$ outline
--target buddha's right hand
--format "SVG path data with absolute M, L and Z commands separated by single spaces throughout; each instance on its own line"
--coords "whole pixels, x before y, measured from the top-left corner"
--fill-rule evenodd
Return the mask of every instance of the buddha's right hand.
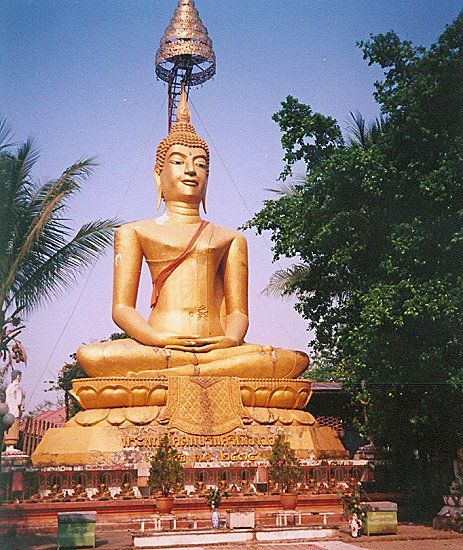
M 200 337 L 197 335 L 178 335 L 170 333 L 164 332 L 154 332 L 152 340 L 149 345 L 157 347 L 185 346 L 191 345 Z

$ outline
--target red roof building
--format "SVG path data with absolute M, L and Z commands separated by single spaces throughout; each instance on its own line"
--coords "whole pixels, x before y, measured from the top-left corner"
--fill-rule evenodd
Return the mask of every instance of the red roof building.
M 39 413 L 33 417 L 27 417 L 20 423 L 20 445 L 24 453 L 30 456 L 41 440 L 44 434 L 48 429 L 63 426 L 66 421 L 66 409 L 64 406 L 57 409 L 50 410 Z

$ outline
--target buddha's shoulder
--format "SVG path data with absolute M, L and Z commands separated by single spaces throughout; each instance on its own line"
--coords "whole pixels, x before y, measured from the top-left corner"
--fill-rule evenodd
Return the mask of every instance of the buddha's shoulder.
M 246 239 L 243 234 L 237 231 L 224 227 L 214 224 L 210 221 L 210 225 L 213 229 L 215 234 L 220 236 L 227 240 L 231 241 L 236 239 L 241 241 L 246 242 Z
M 122 238 L 125 236 L 152 237 L 157 234 L 162 234 L 166 230 L 165 219 L 162 217 L 138 221 L 131 222 L 123 224 L 116 230 L 116 237 Z M 225 227 L 219 226 L 209 221 L 209 230 L 213 231 L 214 237 L 230 242 L 236 239 L 240 241 L 246 242 L 244 235 L 238 232 Z
M 142 234 L 155 231 L 159 228 L 159 224 L 156 218 L 152 219 L 142 220 L 130 222 L 120 225 L 116 231 L 116 235 L 124 236 L 125 235 L 138 234 Z

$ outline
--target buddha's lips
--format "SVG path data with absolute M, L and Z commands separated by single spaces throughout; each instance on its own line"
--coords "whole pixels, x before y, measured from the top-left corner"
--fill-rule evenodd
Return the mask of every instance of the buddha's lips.
M 198 186 L 199 184 L 199 182 L 195 180 L 182 180 L 182 183 L 189 186 Z

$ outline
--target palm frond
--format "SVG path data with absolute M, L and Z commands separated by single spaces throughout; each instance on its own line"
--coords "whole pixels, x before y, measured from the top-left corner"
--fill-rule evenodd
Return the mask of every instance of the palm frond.
M 33 215 L 29 228 L 21 234 L 17 234 L 16 242 L 12 249 L 12 260 L 7 271 L 2 278 L 0 290 L 0 301 L 3 302 L 13 282 L 19 267 L 33 250 L 34 243 L 41 237 L 43 231 L 55 212 L 63 207 L 67 197 L 80 189 L 80 184 L 90 175 L 95 164 L 93 159 L 82 159 L 67 168 L 57 180 L 48 182 L 40 187 L 32 198 L 29 208 Z
M 34 261 L 26 262 L 18 274 L 17 280 L 11 296 L 8 302 L 14 302 L 23 308 L 26 313 L 43 301 L 50 300 L 76 281 L 77 274 L 90 265 L 101 255 L 102 250 L 112 243 L 112 238 L 115 228 L 119 225 L 119 221 L 115 219 L 105 219 L 91 222 L 83 225 L 73 239 L 60 248 L 51 256 L 44 261 L 36 263 Z
M 26 221 L 24 215 L 30 200 L 32 189 L 32 183 L 30 172 L 38 157 L 38 151 L 30 139 L 19 147 L 16 155 L 6 151 L 0 152 L 0 255 L 1 259 L 0 274 L 0 281 L 4 280 L 12 262 L 11 258 L 15 252 L 15 244 L 19 235 L 23 235 L 26 229 L 24 226 Z
M 365 148 L 377 142 L 378 138 L 384 133 L 386 124 L 387 122 L 384 116 L 377 117 L 369 126 L 366 121 L 366 120 L 360 112 L 353 113 L 352 111 L 350 112 L 351 122 L 347 122 L 347 129 L 352 135 L 348 140 L 349 146 L 358 145 Z
M 18 160 L 18 170 L 17 181 L 31 181 L 27 178 L 30 178 L 30 173 L 34 165 L 37 161 L 40 155 L 40 151 L 32 139 L 27 139 L 18 149 L 16 156 Z
M 347 128 L 352 135 L 349 139 L 349 144 L 351 145 L 356 144 L 365 147 L 368 142 L 368 130 L 365 118 L 363 116 L 360 112 L 353 113 L 351 110 L 350 113 L 351 121 L 347 123 Z
M 275 272 L 271 277 L 269 283 L 263 292 L 269 296 L 271 295 L 280 297 L 289 296 L 294 292 L 293 290 L 294 286 L 308 274 L 309 268 L 307 265 L 301 264 L 296 264 L 286 269 L 282 269 Z
M 19 147 L 16 155 L 4 153 L 0 159 L 0 170 L 1 174 L 0 181 L 0 189 L 2 196 L 2 206 L 7 209 L 10 214 L 21 210 L 30 199 L 31 194 L 32 180 L 30 176 L 30 172 L 39 157 L 39 150 L 34 144 L 32 140 L 28 140 Z
M 80 191 L 82 183 L 92 174 L 93 170 L 97 165 L 93 158 L 83 158 L 64 170 L 60 177 L 56 180 L 52 180 L 39 187 L 32 199 L 33 203 L 41 205 L 45 209 L 50 202 L 57 204 L 64 205 L 73 193 Z
M 15 144 L 11 140 L 13 136 L 12 130 L 5 117 L 0 115 L 0 151 L 10 147 Z
M 279 185 L 274 188 L 266 188 L 265 190 L 276 194 L 281 197 L 285 197 L 294 196 L 298 191 L 300 184 L 293 183 L 289 182 L 282 182 L 277 184 Z
M 376 118 L 374 122 L 371 125 L 369 130 L 370 138 L 372 143 L 376 143 L 381 135 L 385 132 L 387 124 L 387 120 L 385 116 L 381 114 L 381 116 Z

